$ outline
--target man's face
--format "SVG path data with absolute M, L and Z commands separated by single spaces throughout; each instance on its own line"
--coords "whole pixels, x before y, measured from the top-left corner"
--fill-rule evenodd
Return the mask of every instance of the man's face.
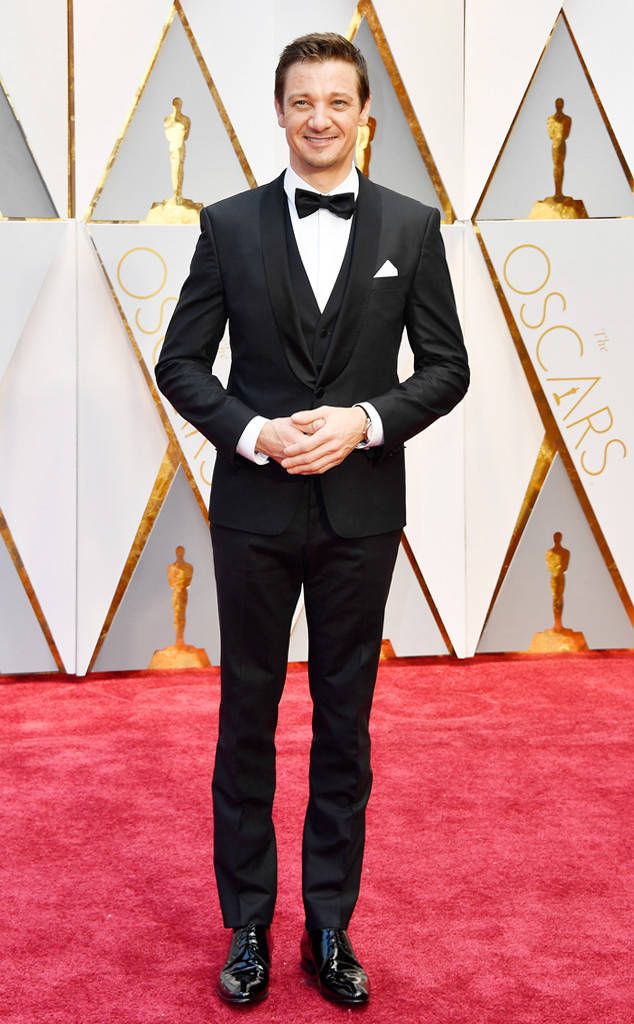
M 284 103 L 282 108 L 275 100 L 278 123 L 284 128 L 290 152 L 290 166 L 301 176 L 308 178 L 317 171 L 332 171 L 335 175 L 340 171 L 343 178 L 350 168 L 356 144 L 358 127 L 367 124 L 370 106 L 370 99 L 362 108 L 359 101 L 357 72 L 353 65 L 343 60 L 334 59 L 322 62 L 302 62 L 291 65 L 286 73 Z

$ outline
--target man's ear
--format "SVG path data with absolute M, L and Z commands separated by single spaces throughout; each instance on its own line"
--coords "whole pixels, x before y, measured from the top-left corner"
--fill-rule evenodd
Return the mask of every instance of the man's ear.
M 361 109 L 359 117 L 359 125 L 367 125 L 370 113 L 371 103 L 372 97 L 370 95 Z
M 276 113 L 279 127 L 285 127 L 285 119 L 283 109 L 280 105 L 276 97 L 274 97 L 274 105 Z

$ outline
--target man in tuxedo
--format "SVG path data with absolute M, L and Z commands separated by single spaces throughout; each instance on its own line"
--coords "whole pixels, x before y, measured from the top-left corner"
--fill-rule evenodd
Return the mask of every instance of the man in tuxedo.
M 224 923 L 232 932 L 228 957 L 217 986 L 229 1003 L 248 1004 L 265 997 L 269 985 L 270 931 L 276 896 L 276 847 L 271 812 L 275 786 L 275 728 L 285 676 L 292 616 L 303 584 L 309 643 L 308 673 L 313 712 L 308 801 L 303 834 L 302 877 L 305 920 L 300 959 L 327 999 L 353 1006 L 368 1001 L 368 978 L 355 955 L 346 930 L 358 896 L 365 832 L 365 810 L 371 786 L 369 719 L 381 643 L 384 610 L 405 516 L 404 443 L 460 402 L 468 386 L 468 365 L 439 227 L 439 211 L 370 182 L 352 166 L 358 129 L 369 121 L 370 95 L 365 59 L 352 43 L 336 34 L 315 34 L 297 39 L 283 50 L 275 78 L 275 109 L 289 146 L 290 166 L 273 182 L 202 209 L 200 237 L 156 366 L 157 384 L 177 410 L 218 448 L 209 509 L 221 634 L 221 705 L 213 783 L 215 871 Z M 233 361 L 226 390 L 211 369 L 228 320 Z M 414 355 L 414 374 L 399 383 L 396 360 L 404 327 Z

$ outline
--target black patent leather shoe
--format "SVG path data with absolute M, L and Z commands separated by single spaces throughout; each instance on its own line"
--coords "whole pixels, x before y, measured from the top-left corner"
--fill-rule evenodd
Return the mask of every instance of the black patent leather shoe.
M 217 988 L 218 993 L 224 1001 L 236 1005 L 254 1004 L 265 998 L 268 993 L 270 966 L 270 931 L 268 927 L 251 923 L 246 926 L 234 929 L 226 962 L 220 973 Z
M 327 929 L 304 930 L 301 942 L 301 965 L 306 971 L 315 976 L 320 993 L 326 998 L 334 1002 L 347 1005 L 365 1005 L 369 998 L 369 978 L 356 958 L 348 936 L 344 929 Z

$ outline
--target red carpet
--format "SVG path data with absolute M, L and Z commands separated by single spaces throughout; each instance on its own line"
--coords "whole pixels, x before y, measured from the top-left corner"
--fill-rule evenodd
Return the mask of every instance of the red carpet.
M 373 1001 L 360 1015 L 369 1022 L 446 1024 L 630 1024 L 634 1018 L 632 943 L 634 928 L 634 657 L 593 657 L 387 665 L 381 670 L 373 719 L 375 784 L 370 806 L 363 890 L 349 933 L 373 981 Z M 10 681 L 0 687 L 2 718 L 2 975 L 4 1024 L 205 1024 L 241 1016 L 218 1002 L 212 985 L 225 952 L 227 934 L 220 926 L 211 870 L 210 782 L 218 690 L 217 674 L 91 678 L 88 682 Z M 274 973 L 270 998 L 246 1014 L 254 1021 L 317 1023 L 355 1014 L 323 1003 L 298 969 L 297 944 L 301 928 L 299 848 L 306 783 L 309 713 L 304 670 L 290 671 L 280 719 L 277 817 L 280 858 L 280 892 L 275 928 Z

